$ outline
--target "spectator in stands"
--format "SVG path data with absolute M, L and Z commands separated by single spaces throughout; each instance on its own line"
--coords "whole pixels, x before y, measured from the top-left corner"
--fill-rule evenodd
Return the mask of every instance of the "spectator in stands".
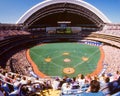
M 98 75 L 94 75 L 90 77 L 92 78 L 92 80 L 100 81 L 99 80 L 99 79 Z
M 88 74 L 85 78 L 85 79 L 87 83 L 88 81 L 89 85 L 92 79 L 90 75 Z
M 65 81 L 67 82 L 62 85 L 62 90 L 63 94 L 70 94 L 71 91 L 70 91 L 72 88 L 72 86 L 70 82 L 69 81 Z
M 31 67 L 29 67 L 28 70 L 29 70 L 29 74 L 35 78 L 39 78 L 38 77 L 33 71 Z
M 20 82 L 20 78 L 15 77 L 15 80 L 13 84 L 14 89 L 15 90 L 13 91 L 18 90 L 19 86 L 21 85 Z
M 71 84 L 72 82 L 72 89 L 76 89 L 80 88 L 78 81 L 76 81 L 76 77 L 73 77 L 72 80 Z
M 81 96 L 106 96 L 102 93 L 104 92 L 99 91 L 100 87 L 100 82 L 96 80 L 92 80 L 90 84 L 90 86 L 87 91 L 87 93 L 83 93 L 83 95 Z
M 119 76 L 120 76 L 120 72 L 119 71 L 116 71 L 115 75 L 114 73 L 114 80 L 118 80 Z
M 106 96 L 110 96 L 110 91 L 109 87 L 110 79 L 109 77 L 105 77 L 104 80 L 105 83 L 102 84 L 100 89 Z
M 107 77 L 109 77 L 110 81 L 110 82 L 114 81 L 114 77 L 110 72 L 109 74 L 108 72 Z
M 109 86 L 110 90 L 110 94 L 112 95 L 118 92 L 120 92 L 120 78 L 119 76 L 118 80 L 113 80 L 115 81 L 110 82 Z M 117 96 L 119 96 L 118 94 Z
M 78 77 L 77 81 L 79 82 L 79 86 L 81 86 L 82 87 L 85 83 L 85 78 L 83 74 L 79 74 Z
M 24 84 L 27 84 L 27 80 L 25 76 L 23 76 L 21 81 L 19 82 L 23 85 Z
M 4 96 L 5 93 L 3 88 L 1 87 L 2 83 L 0 79 L 0 96 Z
M 55 90 L 57 90 L 60 83 L 60 82 L 59 78 L 57 78 L 53 81 L 52 86 L 52 88 Z
M 62 80 L 60 80 L 60 85 L 59 83 L 58 89 L 62 90 L 61 89 L 62 85 L 67 81 L 65 80 L 69 77 L 68 76 L 64 76 Z
M 4 82 L 3 81 L 1 86 L 4 90 L 4 91 L 9 93 L 10 91 L 8 84 Z

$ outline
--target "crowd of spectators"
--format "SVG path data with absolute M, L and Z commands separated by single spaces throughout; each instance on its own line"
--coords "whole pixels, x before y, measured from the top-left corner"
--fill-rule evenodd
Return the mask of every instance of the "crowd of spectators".
M 120 65 L 119 67 L 120 63 L 119 65 L 120 59 L 119 60 L 120 54 L 120 49 L 110 46 L 106 45 L 104 45 L 103 48 L 105 56 L 104 60 L 108 67 L 107 66 L 106 73 L 110 73 L 113 74 L 118 70 L 120 70 Z
M 23 75 L 23 74 L 27 76 L 28 74 L 28 76 L 32 75 L 30 74 L 32 70 L 32 68 L 28 61 L 26 57 L 26 50 L 21 50 L 23 51 L 20 51 L 15 54 L 8 60 L 7 65 L 10 65 L 9 66 L 9 68 L 7 68 L 8 70 L 12 69 L 12 72 L 18 73 Z M 12 68 L 11 69 L 11 67 L 12 67 Z M 7 66 L 7 67 L 8 67 L 8 66 Z
M 116 92 L 118 92 L 118 91 L 120 87 L 119 84 L 120 83 L 116 83 L 114 84 L 119 86 L 119 87 L 115 89 L 115 91 L 108 90 L 108 83 L 110 82 L 120 82 L 118 81 L 117 81 L 120 75 L 119 71 L 117 70 L 120 70 L 119 61 L 120 63 L 119 55 L 120 57 L 120 50 L 117 48 L 111 46 L 105 45 L 102 46 L 105 54 L 104 64 L 106 64 L 106 70 L 104 70 L 104 73 L 100 76 L 92 76 L 86 75 L 88 76 L 84 76 L 81 74 L 79 74 L 78 77 L 71 78 L 67 77 L 63 78 L 64 79 L 59 78 L 53 79 L 50 80 L 49 87 L 55 90 L 59 90 L 63 91 L 61 93 L 61 95 L 65 96 L 63 95 L 70 96 L 67 94 L 81 94 L 81 92 L 84 92 L 88 90 L 86 89 L 89 89 L 90 84 L 91 80 L 96 80 L 100 82 L 101 86 L 103 93 L 108 94 L 108 95 L 112 94 Z M 36 78 L 40 78 L 33 73 L 32 68 L 27 60 L 25 54 L 26 56 L 26 50 L 23 50 L 21 51 L 17 53 L 12 56 L 8 63 L 10 63 L 10 60 L 13 59 L 13 60 L 12 64 L 13 63 L 12 67 L 13 66 L 15 70 L 15 73 L 19 73 L 20 75 L 24 75 Z M 104 84 L 105 82 L 105 88 L 104 87 L 103 85 L 102 87 L 102 82 Z M 106 93 L 106 91 L 107 90 L 107 91 L 108 93 Z M 106 88 L 107 85 L 107 89 L 106 89 Z M 103 90 L 104 88 L 105 89 L 105 90 Z M 32 74 L 31 73 L 32 70 Z M 35 81 L 34 83 L 36 83 Z
M 105 25 L 105 26 L 102 31 L 97 31 L 94 33 L 102 34 L 115 36 L 120 37 L 120 25 L 116 24 L 115 25 L 113 24 L 111 25 Z
M 5 94 L 4 95 L 0 95 L 1 96 L 18 96 L 18 94 L 21 96 L 31 96 L 29 95 L 33 96 L 31 94 L 35 92 L 39 89 L 39 91 L 40 91 L 46 88 L 45 85 L 47 81 L 44 79 L 43 81 L 43 79 L 31 77 L 27 76 L 14 73 L 10 72 L 8 72 L 8 70 L 0 68 L 0 90 L 1 94 Z
M 25 96 L 29 94 L 29 95 L 34 96 L 34 94 L 38 94 L 38 96 L 40 96 L 40 94 L 43 94 L 43 90 L 47 90 L 49 89 L 56 90 L 60 90 L 61 94 L 60 92 L 59 95 L 64 96 L 72 96 L 73 94 L 77 96 L 90 96 L 95 95 L 93 96 L 98 96 L 98 94 L 101 96 L 110 96 L 110 95 L 114 96 L 118 96 L 120 95 L 119 93 L 120 87 L 120 74 L 119 70 L 120 70 L 119 64 L 120 60 L 119 58 L 120 54 L 120 50 L 117 48 L 110 46 L 106 45 L 102 45 L 105 55 L 104 63 L 107 65 L 106 68 L 106 69 L 102 75 L 98 75 L 92 76 L 89 75 L 85 76 L 83 74 L 79 74 L 78 76 L 71 78 L 70 78 L 66 76 L 62 78 L 57 77 L 57 78 L 54 79 L 50 78 L 46 79 L 41 78 L 34 74 L 34 73 L 32 70 L 32 68 L 27 60 L 26 55 L 26 50 L 19 51 L 18 53 L 14 54 L 8 62 L 10 65 L 11 59 L 12 61 L 12 67 L 13 67 L 15 71 L 14 72 L 16 73 L 12 73 L 7 70 L 1 68 L 0 73 L 0 83 L 1 89 L 0 87 L 1 93 L 2 94 L 8 94 L 5 96 L 18 96 L 15 94 L 23 94 L 19 96 Z M 98 91 L 93 92 L 90 86 L 94 85 L 94 83 L 98 85 L 97 90 Z M 119 94 L 119 95 L 113 95 L 114 94 Z M 94 82 L 92 85 L 91 82 Z M 100 83 L 100 87 L 99 85 Z
M 115 95 L 116 96 L 120 96 L 120 88 L 120 71 L 119 73 L 120 67 L 119 65 L 120 59 L 119 60 L 120 54 L 120 50 L 117 48 L 111 46 L 105 45 L 103 45 L 103 49 L 105 54 L 104 63 L 106 66 L 106 67 L 102 75 L 98 75 L 92 76 L 89 75 L 85 76 L 82 74 L 78 74 L 78 76 L 71 78 L 70 78 L 66 76 L 62 78 L 57 77 L 57 78 L 54 79 L 50 78 L 44 78 L 44 79 L 39 77 L 35 74 L 34 73 L 31 66 L 27 60 L 26 55 L 26 50 L 23 50 L 15 54 L 8 60 L 7 65 L 7 69 L 4 69 L 0 68 L 0 96 L 17 96 L 18 94 L 21 96 L 35 96 L 33 95 L 37 93 L 36 92 L 40 93 L 37 95 L 40 96 L 44 90 L 52 89 L 53 90 L 60 90 L 61 92 L 62 93 L 58 95 L 65 96 L 72 96 L 73 94 L 79 96 L 99 96 L 108 96 L 112 95 L 115 96 L 112 94 L 118 93 L 119 95 Z M 99 34 L 103 34 L 110 35 L 120 37 L 120 25 L 110 25 L 105 27 L 105 29 L 101 31 L 100 31 L 95 32 Z M 1 40 L 5 39 L 3 38 L 9 36 L 26 35 L 29 34 L 29 33 L 25 31 L 15 30 L 0 30 L 0 40 Z M 95 90 L 92 89 L 96 88 L 95 89 Z M 16 73 L 11 73 L 14 72 Z
M 20 30 L 0 30 L 0 40 L 4 39 L 4 37 L 7 37 L 20 35 L 26 35 L 31 34 L 29 32 Z
M 7 70 L 0 68 L 0 90 L 1 94 L 6 94 L 4 95 L 6 96 L 45 96 L 43 95 L 44 90 L 50 90 L 48 89 L 54 90 L 58 90 L 60 91 L 58 95 L 55 96 L 59 96 L 96 96 L 118 96 L 120 95 L 120 74 L 118 70 L 117 73 L 118 74 L 111 74 L 113 75 L 105 74 L 100 75 L 102 76 L 94 75 L 95 76 L 88 75 L 84 76 L 83 74 L 78 74 L 78 76 L 71 78 L 67 76 L 62 77 L 64 78 L 57 77 L 53 79 L 54 78 L 38 78 L 30 77 L 14 73 L 10 72 L 7 71 Z M 45 91 L 49 94 L 51 94 L 49 91 Z M 115 95 L 115 94 L 119 94 L 119 95 Z M 0 96 L 5 96 L 3 95 L 1 95 Z M 50 96 L 52 95 L 48 95 Z
M 105 27 L 105 29 L 112 30 L 120 30 L 120 24 L 106 24 Z

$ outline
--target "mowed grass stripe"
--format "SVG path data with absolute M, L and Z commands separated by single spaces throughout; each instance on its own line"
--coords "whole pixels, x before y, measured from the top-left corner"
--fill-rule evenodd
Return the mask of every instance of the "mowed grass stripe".
M 48 44 L 45 44 L 40 46 L 36 46 L 30 49 L 30 55 L 32 59 L 38 67 L 43 73 L 47 75 L 54 76 L 59 75 L 57 76 L 62 76 L 66 75 L 63 71 L 64 68 L 71 67 L 75 69 L 75 72 L 76 73 L 68 75 L 71 77 L 75 76 L 80 73 L 85 74 L 83 75 L 90 73 L 94 71 L 100 58 L 100 51 L 98 47 L 96 46 L 92 46 L 83 44 L 73 43 L 52 43 Z M 51 62 L 45 62 L 45 58 L 51 58 Z M 71 60 L 71 61 L 67 63 L 63 60 L 67 58 Z M 89 58 L 88 59 L 87 61 L 83 61 L 83 57 Z M 70 54 L 68 55 L 64 55 L 62 54 L 66 52 Z

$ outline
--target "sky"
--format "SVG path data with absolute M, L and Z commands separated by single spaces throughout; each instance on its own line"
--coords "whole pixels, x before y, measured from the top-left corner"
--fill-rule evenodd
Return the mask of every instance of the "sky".
M 13 23 L 13 24 L 17 22 L 20 17 L 28 10 L 35 5 L 45 0 L 0 0 L 0 23 Z M 83 0 L 91 4 L 101 11 L 104 15 L 105 14 L 112 23 L 119 23 L 120 25 L 120 0 Z

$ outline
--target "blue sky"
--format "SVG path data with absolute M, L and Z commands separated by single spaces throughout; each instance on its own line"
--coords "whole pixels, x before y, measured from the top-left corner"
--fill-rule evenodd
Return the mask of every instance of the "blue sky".
M 29 9 L 40 2 L 45 1 L 43 0 L 1 0 L 0 3 L 0 23 L 16 23 L 19 18 Z M 101 11 L 114 23 L 120 23 L 120 0 L 84 0 L 87 2 L 91 4 L 97 8 Z

